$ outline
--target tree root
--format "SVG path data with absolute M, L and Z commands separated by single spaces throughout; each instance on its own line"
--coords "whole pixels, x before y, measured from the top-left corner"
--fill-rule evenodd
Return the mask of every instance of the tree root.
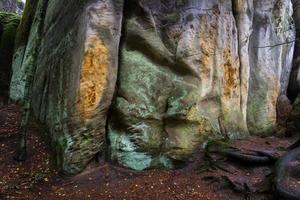
M 274 189 L 276 193 L 280 196 L 280 199 L 296 200 L 300 200 L 300 143 L 300 139 L 287 149 L 291 150 L 281 157 L 272 151 L 262 151 L 250 150 L 250 152 L 245 153 L 238 149 L 232 147 L 226 143 L 218 141 L 217 142 L 213 141 L 208 144 L 205 150 L 206 159 L 209 161 L 208 166 L 219 168 L 215 166 L 217 166 L 220 159 L 215 159 L 215 155 L 221 155 L 224 163 L 224 157 L 229 159 L 232 161 L 237 161 L 243 164 L 252 165 L 266 165 L 275 164 L 274 172 L 271 176 L 261 183 L 256 192 L 260 193 L 268 191 Z M 236 192 L 241 192 L 245 194 L 245 196 L 252 193 L 247 185 L 241 185 L 240 183 L 236 183 L 226 176 L 221 176 L 222 181 L 217 182 L 226 182 L 229 187 Z
M 240 150 L 231 146 L 227 143 L 222 141 L 210 141 L 206 147 L 205 152 L 206 153 L 206 157 L 211 157 L 210 154 L 218 154 L 223 155 L 229 159 L 233 161 L 238 161 L 244 164 L 251 165 L 266 165 L 274 163 L 278 160 L 279 156 L 274 153 L 275 152 L 265 151 L 258 151 L 252 150 L 251 153 L 244 153 Z
M 228 158 L 232 160 L 236 160 L 246 164 L 250 164 L 253 165 L 258 164 L 260 165 L 269 164 L 273 162 L 270 158 L 266 156 L 256 155 L 247 154 L 238 152 L 233 152 L 227 151 L 229 152 L 225 152 L 225 154 Z
M 26 150 L 18 150 L 16 154 L 13 158 L 15 159 L 13 160 L 20 161 L 25 161 L 27 157 L 27 155 Z
M 202 178 L 204 179 L 202 180 L 208 181 L 209 186 L 210 185 L 214 183 L 218 183 L 220 186 L 220 188 L 228 188 L 232 190 L 237 193 L 242 194 L 244 195 L 245 199 L 249 199 L 254 193 L 255 192 L 251 190 L 247 183 L 242 183 L 232 180 L 230 177 L 226 176 L 207 176 Z
M 207 153 L 205 153 L 204 161 L 202 165 L 200 167 L 199 173 L 206 171 L 211 171 L 219 169 L 228 173 L 234 173 L 227 169 L 227 167 L 225 165 L 224 159 L 220 159 L 212 158 L 214 157 Z
M 294 149 L 298 147 L 300 147 L 300 139 L 298 140 L 290 146 L 287 148 L 290 150 Z
M 299 200 L 300 198 L 300 189 L 299 187 L 293 188 L 289 187 L 292 185 L 287 184 L 288 180 L 290 180 L 290 178 L 296 178 L 296 179 L 300 177 L 300 164 L 299 160 L 300 156 L 300 147 L 290 151 L 285 155 L 279 159 L 275 166 L 275 176 L 274 183 L 275 189 L 281 197 L 291 200 Z M 298 164 L 295 166 L 293 166 L 293 162 L 294 163 Z

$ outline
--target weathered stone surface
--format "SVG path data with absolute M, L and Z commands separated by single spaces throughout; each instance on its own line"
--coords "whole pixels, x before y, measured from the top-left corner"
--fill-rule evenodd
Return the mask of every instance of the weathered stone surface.
M 123 0 L 101 0 L 88 1 L 62 0 L 38 0 L 37 9 L 28 9 L 28 15 L 35 16 L 33 22 L 24 23 L 24 27 L 30 27 L 27 39 L 18 42 L 14 60 L 14 72 L 11 88 L 11 97 L 15 100 L 21 100 L 24 96 L 24 83 L 29 80 L 28 69 L 35 69 L 32 99 L 34 112 L 38 119 L 46 125 L 58 165 L 65 173 L 76 173 L 82 170 L 95 155 L 103 150 L 106 138 L 108 142 L 108 154 L 111 159 L 124 166 L 139 170 L 154 167 L 164 167 L 173 168 L 177 162 L 186 160 L 194 150 L 209 138 L 239 138 L 254 134 L 262 135 L 271 134 L 276 126 L 276 112 L 278 96 L 286 94 L 292 59 L 294 34 L 291 1 L 281 0 L 262 1 L 258 0 L 236 0 L 230 1 L 208 0 L 126 0 L 123 13 Z M 108 122 L 106 121 L 115 86 L 117 89 Z M 123 35 L 119 48 L 121 29 Z M 116 86 L 117 73 L 118 81 Z
M 292 8 L 290 1 L 232 1 L 194 1 L 153 1 L 129 1 L 126 10 L 128 15 L 125 21 L 125 35 L 121 50 L 121 60 L 118 93 L 114 104 L 108 132 L 111 143 L 111 158 L 126 166 L 137 169 L 141 169 L 161 165 L 172 166 L 170 159 L 181 160 L 187 158 L 194 149 L 208 137 L 221 137 L 238 138 L 248 135 L 247 124 L 252 134 L 269 134 L 276 125 L 276 103 L 278 96 L 286 91 L 288 75 L 291 67 L 292 44 L 277 47 L 272 49 L 260 47 L 284 42 L 294 37 L 291 21 Z
M 253 17 L 253 5 L 253 0 L 237 0 L 239 1 L 234 1 L 233 6 L 233 12 L 235 17 L 238 34 L 239 53 L 240 65 L 240 73 L 241 101 L 241 105 L 244 121 L 248 120 L 247 119 L 247 111 L 248 97 L 249 87 L 250 65 L 250 61 L 249 54 L 250 49 L 249 47 L 250 37 L 252 33 Z
M 237 32 L 231 12 L 231 2 L 221 5 L 214 1 L 206 1 L 202 3 L 194 1 L 184 1 L 180 3 L 175 1 L 129 1 L 125 10 L 129 13 L 126 19 L 124 42 L 121 49 L 121 60 L 118 92 L 113 109 L 112 117 L 109 123 L 108 133 L 111 144 L 111 158 L 128 167 L 140 170 L 151 167 L 158 166 L 173 167 L 171 160 L 182 160 L 192 153 L 199 143 L 209 136 L 221 136 L 236 137 L 246 134 L 240 107 L 239 69 L 236 34 L 231 34 Z
M 11 13 L 8 13 L 0 12 L 0 94 L 3 95 L 7 96 L 8 90 L 9 90 L 9 86 L 11 74 L 12 55 L 13 55 L 14 44 L 16 33 L 16 31 L 20 21 L 20 17 L 15 14 Z
M 290 1 L 280 0 L 263 1 L 255 0 L 253 6 L 254 13 L 253 18 L 252 33 L 250 37 L 249 55 L 250 65 L 248 108 L 247 109 L 247 120 L 249 131 L 253 134 L 269 134 L 273 132 L 276 122 L 276 104 L 278 96 L 286 93 L 291 66 L 293 51 L 293 43 L 281 44 L 295 39 L 292 20 L 292 6 Z
M 51 1 L 39 0 L 30 33 L 21 67 L 16 69 L 11 95 L 15 100 L 22 99 L 24 94 L 24 84 L 29 79 L 28 72 L 32 67 L 36 67 L 32 93 L 32 104 L 35 115 L 47 128 L 52 147 L 56 157 L 56 163 L 63 172 L 70 174 L 79 172 L 94 158 L 97 153 L 102 151 L 104 146 L 105 127 L 107 111 L 111 102 L 117 77 L 118 51 L 119 40 L 121 33 L 121 22 L 123 5 L 122 1 L 101 0 L 84 2 L 55 0 Z
M 40 37 L 33 37 L 36 33 L 36 29 L 32 30 L 31 37 L 29 38 L 33 21 L 37 8 L 38 0 L 27 0 L 26 5 L 17 33 L 15 42 L 15 46 L 13 59 L 12 66 L 13 73 L 12 74 L 10 88 L 10 98 L 15 101 L 20 101 L 23 99 L 24 95 L 25 83 L 27 75 L 26 72 L 28 67 L 25 64 L 24 58 L 28 57 L 32 49 L 32 45 L 27 45 L 30 38 L 30 44 L 34 44 L 32 40 L 38 39 Z M 41 22 L 35 18 L 34 26 L 38 27 Z M 24 66 L 22 64 L 24 60 Z

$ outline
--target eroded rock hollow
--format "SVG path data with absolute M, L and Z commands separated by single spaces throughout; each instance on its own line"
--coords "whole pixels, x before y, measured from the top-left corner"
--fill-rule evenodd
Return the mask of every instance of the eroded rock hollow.
M 293 20 L 293 6 L 291 0 L 234 0 L 230 1 L 210 0 L 92 0 L 88 1 L 62 0 L 39 0 L 31 4 L 27 3 L 21 23 L 25 37 L 16 47 L 13 63 L 13 73 L 10 88 L 10 98 L 16 101 L 22 101 L 26 87 L 26 83 L 32 76 L 27 72 L 34 68 L 31 96 L 34 115 L 45 125 L 59 168 L 67 174 L 79 173 L 98 153 L 105 152 L 108 158 L 126 167 L 140 170 L 156 167 L 174 168 L 179 161 L 184 161 L 209 138 L 226 138 L 233 139 L 245 137 L 249 135 L 271 135 L 276 127 L 278 97 L 286 95 L 291 72 L 296 73 L 297 55 L 292 69 L 295 35 L 295 28 Z M 298 9 L 298 1 L 294 1 L 294 11 Z M 298 14 L 294 12 L 294 19 L 299 19 Z M 294 89 L 289 85 L 289 91 Z

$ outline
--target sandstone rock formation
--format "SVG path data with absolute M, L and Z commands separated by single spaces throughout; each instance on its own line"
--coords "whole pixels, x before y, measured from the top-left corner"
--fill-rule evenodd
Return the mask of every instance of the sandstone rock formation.
M 121 61 L 119 68 L 118 92 L 113 107 L 112 117 L 109 122 L 108 133 L 111 144 L 111 157 L 123 165 L 136 169 L 143 169 L 156 166 L 162 166 L 172 167 L 172 160 L 185 160 L 199 144 L 209 137 L 239 138 L 248 135 L 248 128 L 251 134 L 263 135 L 272 133 L 276 123 L 276 104 L 278 96 L 286 93 L 293 51 L 293 44 L 273 46 L 295 39 L 292 20 L 292 4 L 288 1 L 190 1 L 152 1 L 128 1 L 125 10 L 127 14 L 124 25 L 125 32 L 121 49 Z
M 294 32 L 292 16 L 292 3 L 288 0 L 234 0 L 230 1 L 208 0 L 96 0 L 92 1 L 58 0 L 39 0 L 37 4 L 27 4 L 22 22 L 24 28 L 19 30 L 25 37 L 17 43 L 13 65 L 13 74 L 10 91 L 10 95 L 13 100 L 23 100 L 26 82 L 31 79 L 29 71 L 35 69 L 32 95 L 32 104 L 35 116 L 46 125 L 49 137 L 56 156 L 57 165 L 66 173 L 70 174 L 80 172 L 97 153 L 105 151 L 110 159 L 124 166 L 139 170 L 154 167 L 175 167 L 177 163 L 185 160 L 204 142 L 209 138 L 227 138 L 232 139 L 244 137 L 250 134 L 264 135 L 271 134 L 276 126 L 276 105 L 278 96 L 286 94 L 292 64 Z
M 232 6 L 230 0 L 223 4 L 216 1 L 186 1 L 182 2 L 172 1 L 128 1 L 126 9 L 128 15 L 125 19 L 125 25 L 124 42 L 121 49 L 121 58 L 118 93 L 113 106 L 112 118 L 109 122 L 108 132 L 111 144 L 112 158 L 124 165 L 136 169 L 144 169 L 152 166 L 163 165 L 172 166 L 170 159 L 182 160 L 192 153 L 195 148 L 209 136 L 241 137 L 247 135 L 247 131 L 240 104 L 241 100 L 240 88 L 237 31 L 232 13 Z
M 25 60 L 29 55 L 32 48 L 32 41 L 28 42 L 29 40 L 33 40 L 39 38 L 34 36 L 36 30 L 32 29 L 31 31 L 31 27 L 33 27 L 33 22 L 34 18 L 37 8 L 38 1 L 34 0 L 27 0 L 26 5 L 20 24 L 18 28 L 15 44 L 14 54 L 13 59 L 12 68 L 13 72 L 11 80 L 10 89 L 10 98 L 15 101 L 21 101 L 24 94 L 25 83 L 27 76 L 26 71 L 28 71 L 28 64 L 25 64 Z M 34 23 L 37 27 L 38 20 L 37 16 Z
M 83 2 L 79 5 L 77 1 L 55 1 L 39 0 L 26 47 L 25 54 L 19 69 L 14 69 L 14 73 L 19 74 L 13 77 L 11 84 L 11 98 L 18 100 L 24 95 L 24 83 L 29 78 L 27 73 L 34 64 L 37 68 L 34 77 L 32 100 L 33 110 L 38 119 L 47 126 L 51 143 L 57 159 L 56 163 L 65 173 L 75 173 L 81 170 L 103 147 L 105 131 L 106 116 L 113 94 L 117 75 L 118 53 L 119 40 L 121 33 L 122 1 L 105 1 Z
M 253 25 L 252 26 L 253 32 L 250 38 L 250 50 L 249 57 L 250 61 L 249 92 L 247 114 L 248 127 L 251 133 L 256 134 L 269 134 L 273 132 L 273 129 L 276 122 L 276 104 L 279 94 L 285 94 L 287 89 L 293 54 L 293 45 L 295 44 L 289 41 L 294 41 L 294 34 L 292 16 L 292 4 L 288 1 L 280 1 L 276 0 L 270 1 L 258 1 L 254 1 L 254 5 Z

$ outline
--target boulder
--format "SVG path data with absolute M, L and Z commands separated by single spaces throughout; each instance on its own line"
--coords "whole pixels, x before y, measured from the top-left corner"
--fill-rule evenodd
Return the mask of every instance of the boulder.
M 30 96 L 34 113 L 38 120 L 45 125 L 54 155 L 56 164 L 63 173 L 72 174 L 80 172 L 97 154 L 103 150 L 105 141 L 105 127 L 107 114 L 113 95 L 117 76 L 119 41 L 121 34 L 121 26 L 123 2 L 121 0 L 113 1 L 109 0 L 85 1 L 56 0 L 52 1 L 44 0 L 39 0 L 35 11 L 27 14 L 35 13 L 30 30 L 29 36 L 26 42 L 22 42 L 19 49 L 21 53 L 16 52 L 14 75 L 11 88 L 11 97 L 16 100 L 23 100 L 26 82 L 33 80 L 33 87 Z M 33 77 L 28 73 L 34 71 Z M 26 48 L 24 53 L 20 49 Z
M 108 124 L 108 135 L 110 142 L 110 149 L 111 159 L 127 167 L 139 170 L 163 166 L 172 168 L 177 161 L 185 161 L 195 149 L 208 138 L 241 138 L 249 134 L 264 135 L 272 134 L 276 124 L 276 106 L 278 95 L 286 93 L 291 64 L 293 49 L 293 44 L 277 45 L 294 39 L 294 31 L 291 18 L 292 14 L 292 5 L 290 1 L 204 1 L 167 1 L 152 0 L 148 1 L 127 1 L 125 9 L 124 37 L 121 44 L 118 86 L 117 94 L 112 107 L 112 114 Z

